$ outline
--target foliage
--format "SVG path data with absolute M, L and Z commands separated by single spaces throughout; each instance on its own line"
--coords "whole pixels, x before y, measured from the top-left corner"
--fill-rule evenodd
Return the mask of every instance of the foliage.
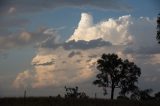
M 155 93 L 155 98 L 156 100 L 160 100 L 160 92 L 156 92 L 158 93 Z
M 153 90 L 151 89 L 147 89 L 143 90 L 137 90 L 132 94 L 130 98 L 133 100 L 151 100 L 152 98 L 153 97 L 149 94 L 151 94 Z
M 99 86 L 103 88 L 104 92 L 104 94 L 107 94 L 107 87 L 111 88 L 111 99 L 113 99 L 114 94 L 114 90 L 115 88 L 119 88 L 121 89 L 120 94 L 123 95 L 132 91 L 132 92 L 138 88 L 135 84 L 137 81 L 138 83 L 138 77 L 140 77 L 141 73 L 140 68 L 136 66 L 133 62 L 129 62 L 126 58 L 126 60 L 123 60 L 120 58 L 115 54 L 103 54 L 99 60 L 98 58 L 97 65 L 98 63 L 97 68 L 100 72 L 100 73 L 96 75 L 97 79 L 92 83 Z
M 77 86 L 74 88 L 67 88 L 65 85 L 66 95 L 65 93 L 65 98 L 77 98 L 75 99 L 80 98 L 88 98 L 86 94 L 83 92 L 78 92 L 78 87 Z
M 157 38 L 159 44 L 160 42 L 160 13 L 157 18 Z

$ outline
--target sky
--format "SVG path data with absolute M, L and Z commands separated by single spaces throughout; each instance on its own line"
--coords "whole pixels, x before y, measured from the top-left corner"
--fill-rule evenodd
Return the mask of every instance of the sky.
M 102 89 L 95 86 L 92 83 L 96 78 L 98 71 L 96 68 L 96 62 L 103 53 L 116 53 L 121 59 L 128 59 L 136 64 L 140 67 L 142 73 L 138 85 L 142 89 L 151 88 L 155 91 L 160 91 L 160 46 L 156 40 L 156 20 L 157 16 L 160 11 L 160 0 L 0 0 L 0 97 L 13 96 L 23 96 L 24 90 L 27 90 L 27 96 L 55 96 L 59 94 L 64 95 L 64 85 L 72 87 L 79 86 L 80 91 L 85 91 L 90 97 L 94 97 L 94 94 L 97 93 L 97 97 L 103 97 L 103 93 Z

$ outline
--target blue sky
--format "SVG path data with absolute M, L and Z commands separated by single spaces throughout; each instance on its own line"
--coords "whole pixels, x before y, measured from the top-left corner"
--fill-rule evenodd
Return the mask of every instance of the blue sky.
M 160 10 L 159 5 L 159 0 L 118 0 L 120 1 L 112 0 L 98 0 L 100 1 L 92 0 L 87 1 L 83 0 L 36 0 L 35 1 L 29 0 L 2 0 L 0 8 L 0 63 L 0 95 L 5 96 L 21 96 L 24 89 L 30 89 L 30 95 L 48 95 L 51 88 L 55 88 L 55 89 L 52 95 L 57 95 L 58 93 L 62 93 L 64 85 L 69 85 L 73 86 L 78 85 L 84 90 L 88 91 L 88 93 L 91 97 L 95 89 L 102 97 L 101 90 L 90 84 L 94 79 L 96 71 L 95 66 L 95 62 L 103 52 L 110 53 L 117 53 L 122 58 L 132 60 L 141 67 L 143 73 L 140 80 L 140 86 L 143 88 L 152 86 L 155 91 L 159 90 L 160 88 L 158 81 L 160 77 L 160 45 L 158 45 L 155 38 L 156 30 L 156 17 Z M 66 82 L 62 83 L 64 79 Z M 87 89 L 94 89 L 90 91 Z M 75 39 L 75 42 L 71 41 Z M 66 61 L 67 59 L 70 63 Z M 46 93 L 41 93 L 42 91 Z

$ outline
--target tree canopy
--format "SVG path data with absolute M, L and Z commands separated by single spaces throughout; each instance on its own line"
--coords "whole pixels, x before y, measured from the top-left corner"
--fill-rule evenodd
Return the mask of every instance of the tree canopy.
M 134 100 L 150 100 L 152 98 L 150 94 L 151 94 L 153 90 L 152 89 L 148 89 L 142 90 L 137 89 L 133 94 L 132 93 L 130 98 Z
M 78 87 L 77 86 L 74 88 L 70 87 L 66 87 L 65 85 L 66 95 L 65 93 L 65 98 L 75 98 L 73 99 L 82 98 L 88 98 L 86 94 L 87 93 L 81 92 L 78 91 Z
M 158 14 L 157 21 L 157 38 L 159 44 L 160 42 L 160 14 Z
M 160 92 L 156 92 L 158 93 L 155 93 L 155 98 L 156 100 L 160 100 Z
M 96 78 L 98 78 L 92 83 L 99 86 L 103 88 L 104 92 L 104 94 L 107 94 L 107 88 L 111 88 L 111 98 L 112 100 L 114 96 L 114 92 L 115 88 L 119 88 L 121 89 L 120 92 L 121 95 L 126 95 L 124 94 L 131 92 L 129 91 L 133 91 L 139 87 L 136 86 L 136 82 L 138 82 L 138 77 L 140 77 L 141 73 L 141 72 L 140 68 L 136 66 L 133 62 L 129 62 L 126 58 L 126 60 L 122 60 L 122 59 L 117 56 L 119 55 L 113 54 L 103 54 L 100 59 L 97 60 L 97 69 L 101 72 L 97 74 Z

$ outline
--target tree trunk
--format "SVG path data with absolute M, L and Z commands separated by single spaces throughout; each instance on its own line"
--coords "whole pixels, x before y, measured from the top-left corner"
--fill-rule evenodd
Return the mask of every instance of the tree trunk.
M 115 90 L 114 84 L 112 84 L 111 93 L 111 100 L 113 100 L 114 96 L 114 88 Z

